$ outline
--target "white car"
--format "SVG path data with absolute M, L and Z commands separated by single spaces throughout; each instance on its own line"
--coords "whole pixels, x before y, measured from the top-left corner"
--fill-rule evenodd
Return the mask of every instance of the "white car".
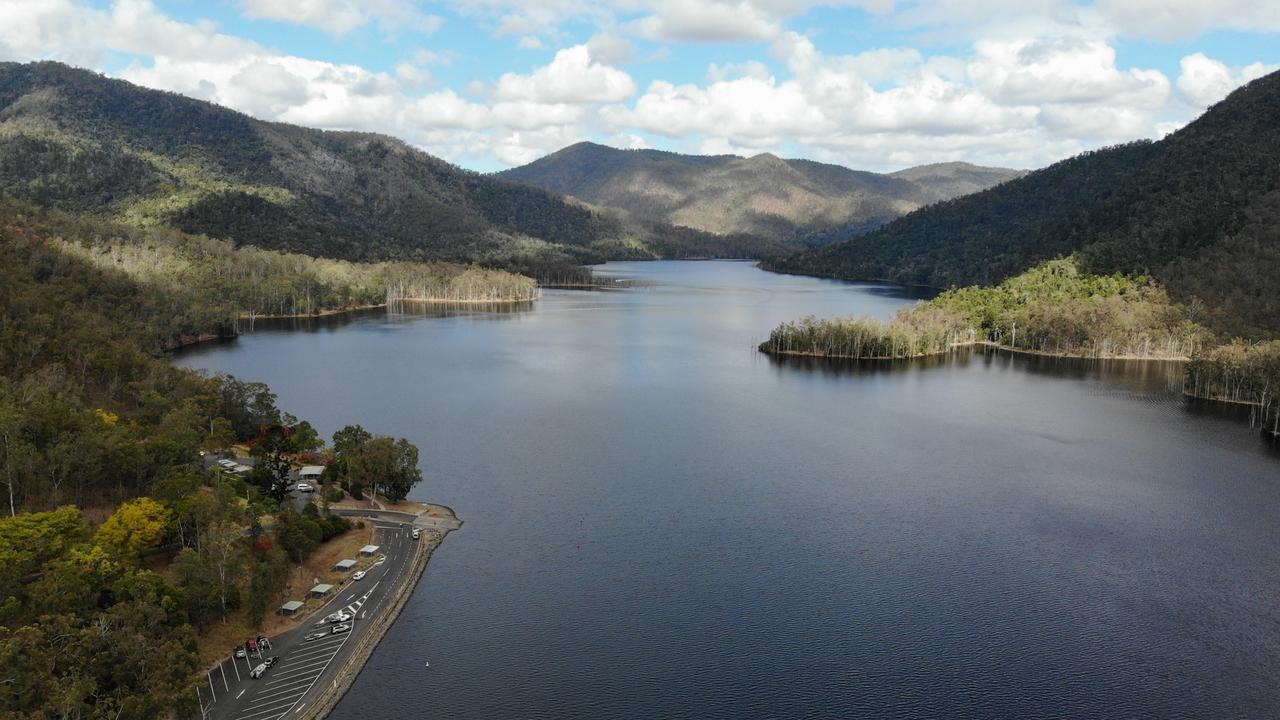
M 420 530 L 416 528 L 412 531 L 412 538 L 415 539 L 419 539 L 420 535 Z
M 225 469 L 230 470 L 234 468 L 238 464 L 234 461 L 229 459 L 222 459 L 217 461 L 217 465 Z
M 326 618 L 329 623 L 345 623 L 352 619 L 351 615 L 345 612 L 340 611 L 330 615 Z
M 301 482 L 297 484 L 296 488 L 298 492 L 307 493 L 314 492 L 314 487 L 308 483 Z
M 264 674 L 268 667 L 266 663 L 261 663 L 254 668 L 250 673 L 250 677 L 254 679 L 258 679 Z
M 363 571 L 358 571 L 353 574 L 352 579 L 354 581 L 358 581 L 364 578 L 367 572 Z
M 330 629 L 331 634 L 338 634 L 347 632 L 351 630 L 351 624 L 343 624 L 335 625 Z

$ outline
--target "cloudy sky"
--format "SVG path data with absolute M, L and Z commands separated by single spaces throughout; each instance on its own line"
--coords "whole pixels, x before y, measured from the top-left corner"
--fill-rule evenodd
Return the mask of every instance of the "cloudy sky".
M 466 167 L 488 171 L 526 162 L 578 140 L 697 153 L 777 153 L 881 171 L 948 159 L 1022 168 L 1038 167 L 1089 148 L 1164 134 L 1181 126 L 1243 82 L 1280 67 L 1280 0 L 846 0 L 458 0 L 0 0 L 0 60 L 53 59 L 228 106 L 261 118 L 323 128 L 383 131 Z

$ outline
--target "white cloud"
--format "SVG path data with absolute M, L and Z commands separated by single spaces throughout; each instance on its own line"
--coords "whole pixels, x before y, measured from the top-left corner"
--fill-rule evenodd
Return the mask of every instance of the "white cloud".
M 635 54 L 637 48 L 629 39 L 615 32 L 606 31 L 595 34 L 588 40 L 587 45 L 591 57 L 603 63 L 610 65 L 630 60 Z
M 1280 30 L 1280 4 L 1272 0 L 1099 0 L 1097 6 L 1116 33 L 1134 36 L 1152 37 L 1164 40 L 1182 39 L 1195 36 L 1212 29 L 1228 29 L 1258 32 Z
M 1245 83 L 1278 69 L 1274 66 L 1267 66 L 1261 63 L 1254 63 L 1244 67 L 1232 69 L 1220 61 L 1208 57 L 1202 53 L 1195 53 L 1182 58 L 1180 62 L 1181 72 L 1177 81 L 1178 88 L 1192 105 L 1203 108 L 1221 100 L 1233 90 Z
M 1170 81 L 1156 70 L 1117 68 L 1114 49 L 1099 40 L 1030 40 L 978 43 L 969 59 L 924 56 L 912 49 L 887 49 L 851 55 L 826 55 L 804 36 L 787 32 L 773 44 L 773 55 L 790 71 L 790 78 L 777 78 L 759 63 L 709 67 L 706 85 L 653 82 L 631 106 L 613 105 L 601 111 L 607 127 L 618 133 L 634 129 L 674 138 L 702 137 L 702 148 L 720 151 L 778 146 L 784 139 L 827 159 L 860 167 L 882 168 L 904 162 L 961 159 L 988 163 L 998 161 L 1021 167 L 1041 165 L 1093 145 L 1158 135 L 1157 122 L 1169 122 Z
M 1112 102 L 1120 95 L 1149 107 L 1162 106 L 1167 99 L 1169 83 L 1160 72 L 1137 69 L 1122 71 L 1116 68 L 1116 51 L 1104 41 L 1065 38 L 1004 42 L 979 42 L 976 46 L 977 56 L 968 64 L 968 73 L 978 87 L 994 99 L 1004 103 L 1039 102 L 1058 102 L 1081 103 Z
M 430 34 L 437 30 L 442 22 L 440 17 L 422 12 L 410 0 L 240 0 L 240 4 L 248 18 L 267 19 L 318 28 L 340 37 L 375 21 L 384 32 L 391 33 L 406 30 Z
M 521 100 L 548 103 L 579 103 L 618 102 L 631 97 L 637 91 L 634 82 L 627 73 L 592 59 L 586 44 L 557 51 L 552 62 L 529 75 L 506 73 L 499 80 L 492 96 L 499 100 Z
M 769 39 L 780 32 L 780 28 L 774 19 L 768 17 L 749 2 L 721 2 L 713 0 L 675 0 L 659 3 L 655 13 L 630 23 L 630 30 L 640 36 L 655 40 L 684 40 L 714 42 Z
M 222 32 L 212 22 L 180 22 L 168 17 L 149 0 L 116 0 L 104 10 L 80 0 L 0 0 L 0 59 L 52 58 L 95 68 L 122 55 L 138 58 L 119 74 L 134 82 L 206 99 L 268 119 L 325 128 L 383 131 L 453 160 L 520 162 L 590 136 L 633 148 L 663 137 L 665 147 L 746 154 L 772 149 L 875 170 L 952 159 L 1032 168 L 1097 145 L 1168 133 L 1242 83 L 1275 69 L 1259 63 L 1235 68 L 1197 52 L 1183 58 L 1176 86 L 1160 71 L 1118 65 L 1114 29 L 1127 22 L 1119 5 L 1107 2 L 1081 5 L 1065 0 L 908 0 L 885 21 L 931 31 L 943 19 L 978 39 L 955 44 L 962 49 L 934 56 L 912 47 L 874 48 L 850 54 L 823 53 L 809 37 L 785 29 L 788 20 L 819 4 L 856 4 L 879 13 L 893 8 L 890 1 L 844 3 L 803 0 L 527 0 L 471 0 L 458 10 L 496 34 L 562 46 L 545 65 L 496 77 L 474 76 L 442 88 L 430 68 L 456 61 L 446 49 L 407 51 L 387 72 L 289 55 Z M 708 65 L 704 80 L 675 82 L 660 76 L 637 94 L 636 82 L 616 63 L 653 59 L 654 45 L 637 45 L 637 31 L 681 52 L 667 40 L 767 40 L 759 56 Z M 416 0 L 306 0 L 290 20 L 339 34 L 386 21 L 401 6 L 421 7 Z M 1220 18 L 1203 12 L 1204 3 L 1170 0 L 1149 6 L 1153 26 L 1169 32 L 1267 19 L 1272 5 L 1225 0 Z M 565 22 L 594 34 L 582 45 L 563 41 Z M 263 14 L 275 0 L 243 0 Z M 926 23 L 913 13 L 935 12 Z M 312 17 L 323 6 L 334 13 Z
M 1272 0 L 1095 0 L 1091 2 L 1076 0 L 903 0 L 899 4 L 892 21 L 898 26 L 926 31 L 932 40 L 953 42 L 986 39 L 1004 40 L 1041 36 L 1066 36 L 1105 40 L 1122 36 L 1149 38 L 1166 41 L 1192 38 L 1207 32 L 1221 29 L 1271 33 L 1280 29 L 1280 4 Z

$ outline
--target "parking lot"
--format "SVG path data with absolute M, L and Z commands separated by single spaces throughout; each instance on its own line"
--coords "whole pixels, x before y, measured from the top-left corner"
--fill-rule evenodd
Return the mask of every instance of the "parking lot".
M 305 707 L 325 683 L 331 682 L 347 657 L 353 640 L 383 606 L 382 602 L 400 582 L 415 543 L 408 525 L 378 521 L 375 525 L 377 543 L 381 545 L 382 559 L 368 570 L 364 580 L 350 583 L 317 612 L 294 628 L 272 640 L 273 648 L 262 653 L 262 657 L 228 658 L 207 675 L 207 682 L 198 691 L 204 716 L 213 720 L 275 720 Z M 258 679 L 250 679 L 251 670 L 273 654 L 281 659 Z M 339 612 L 349 615 L 350 619 L 337 623 L 327 622 L 326 617 Z M 340 624 L 350 625 L 350 631 L 333 634 L 330 628 Z

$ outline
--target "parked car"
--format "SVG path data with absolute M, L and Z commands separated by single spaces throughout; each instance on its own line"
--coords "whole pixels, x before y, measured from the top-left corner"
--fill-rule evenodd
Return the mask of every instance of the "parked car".
M 420 529 L 416 528 L 412 531 L 412 538 L 416 540 L 417 539 L 419 539 L 420 535 Z
M 304 641 L 311 641 L 325 637 L 329 634 L 328 633 L 322 632 L 315 632 L 309 634 L 305 636 Z
M 338 634 L 347 632 L 351 630 L 351 624 L 344 623 L 333 626 L 330 630 L 331 634 Z
M 268 667 L 267 663 L 261 663 L 254 668 L 250 673 L 250 677 L 254 679 L 261 678 L 263 674 L 264 674 Z
M 344 623 L 349 621 L 352 619 L 352 615 L 343 611 L 339 611 L 329 616 L 329 623 Z
M 273 666 L 278 663 L 280 659 L 279 656 L 271 656 L 266 660 L 264 664 L 269 668 Z
M 227 470 L 231 470 L 238 464 L 234 461 L 229 459 L 224 459 L 217 460 L 217 465 Z
M 356 571 L 352 576 L 352 581 L 358 581 L 364 578 L 366 574 L 366 572 L 362 570 L 360 571 Z
M 314 492 L 314 487 L 308 483 L 304 482 L 299 482 L 296 487 L 297 491 L 304 493 Z
M 234 648 L 234 657 L 238 659 L 245 658 L 247 654 L 244 645 L 239 645 Z

